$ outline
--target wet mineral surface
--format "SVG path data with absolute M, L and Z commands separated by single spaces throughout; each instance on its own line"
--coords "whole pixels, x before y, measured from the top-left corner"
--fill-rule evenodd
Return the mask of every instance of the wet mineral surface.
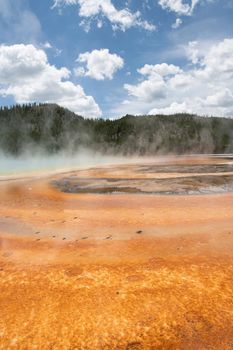
M 233 329 L 233 196 L 231 192 L 232 158 L 190 157 L 147 163 L 139 162 L 134 165 L 106 166 L 41 177 L 33 177 L 0 181 L 0 349 L 82 349 L 86 350 L 161 349 L 232 349 Z M 137 191 L 101 191 L 110 184 L 114 187 L 137 188 Z

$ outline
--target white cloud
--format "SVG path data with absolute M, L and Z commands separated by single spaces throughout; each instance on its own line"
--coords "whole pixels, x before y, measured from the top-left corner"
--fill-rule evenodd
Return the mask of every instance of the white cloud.
M 101 49 L 99 50 L 94 50 L 91 52 L 86 52 L 79 55 L 77 62 L 86 64 L 86 67 L 79 67 L 75 70 L 76 76 L 87 76 L 92 78 L 98 80 L 112 79 L 117 70 L 121 69 L 124 65 L 124 61 L 121 57 L 116 54 L 111 54 L 108 49 Z
M 43 44 L 42 43 L 42 48 L 48 49 L 52 49 L 52 45 L 47 41 Z
M 231 39 L 226 39 L 210 48 L 207 54 L 202 58 L 201 65 L 205 68 L 202 70 L 200 70 L 199 75 L 205 77 L 209 78 L 214 79 L 213 84 L 215 80 L 220 81 L 221 78 L 223 84 L 228 83 L 226 82 L 232 81 L 233 75 L 233 38 Z
M 54 1 L 52 8 L 58 7 L 64 5 L 73 5 L 77 4 L 78 1 L 76 0 L 54 0 L 53 3 Z
M 186 52 L 188 57 L 193 64 L 195 64 L 199 63 L 200 57 L 200 51 L 198 47 L 198 43 L 197 41 L 193 41 L 188 43 L 188 47 L 186 48 Z
M 230 106 L 230 108 L 233 104 L 233 93 L 229 88 L 228 90 L 227 88 L 222 91 L 219 91 L 212 95 L 208 96 L 205 102 L 207 106 L 210 105 L 208 106 L 225 107 Z
M 182 0 L 159 0 L 159 4 L 162 8 L 176 13 L 180 15 L 187 15 L 187 16 L 192 14 L 194 10 L 198 3 L 202 2 L 206 2 L 215 1 L 213 0 L 191 0 L 191 3 L 185 2 Z
M 175 22 L 172 24 L 172 28 L 174 29 L 178 29 L 181 25 L 183 22 L 180 18 L 177 18 Z
M 179 67 L 172 64 L 161 63 L 163 64 L 150 65 L 146 64 L 145 66 L 140 69 L 138 69 L 138 72 L 143 75 L 150 76 L 157 74 L 158 74 L 161 76 L 174 75 L 178 73 L 181 73 L 182 71 Z
M 192 74 L 187 71 L 182 74 L 177 74 L 169 80 L 169 87 L 172 89 L 177 89 L 175 88 L 183 89 L 181 88 L 188 90 L 189 88 L 192 84 L 195 79 L 194 78 Z
M 0 45 L 0 95 L 5 96 L 12 95 L 17 103 L 42 102 L 51 103 L 55 103 L 68 108 L 77 113 L 85 116 L 94 117 L 100 116 L 101 112 L 93 97 L 86 95 L 82 87 L 74 84 L 69 80 L 70 72 L 67 68 L 63 67 L 59 69 L 54 66 L 49 64 L 46 53 L 32 45 L 17 44 L 8 46 L 4 45 Z
M 150 111 L 149 112 L 150 115 L 162 114 L 166 115 L 180 113 L 186 113 L 190 112 L 190 111 L 186 103 L 185 102 L 181 103 L 172 102 L 170 106 L 162 108 L 155 108 Z
M 125 84 L 124 87 L 128 92 L 129 95 L 136 97 L 140 100 L 144 101 L 149 103 L 155 100 L 162 99 L 166 97 L 166 77 L 174 75 L 182 71 L 180 68 L 174 65 L 170 65 L 163 63 L 164 64 L 150 65 L 146 64 L 146 65 L 137 71 L 142 75 L 148 77 L 147 79 L 141 82 L 136 85 Z
M 77 77 L 81 77 L 86 75 L 85 74 L 86 72 L 84 67 L 78 67 L 74 69 L 74 72 Z
M 159 5 L 164 9 L 166 9 L 170 11 L 173 11 L 177 13 L 182 15 L 186 15 L 190 14 L 190 12 L 191 6 L 188 4 L 182 2 L 184 1 L 180 0 L 159 0 Z
M 166 92 L 166 85 L 162 77 L 158 75 L 153 75 L 147 80 L 143 81 L 140 83 L 136 85 L 125 84 L 124 87 L 127 91 L 129 95 L 135 97 L 139 100 L 148 103 L 152 102 L 155 100 L 157 100 L 165 98 Z
M 141 14 L 139 11 L 132 13 L 127 7 L 123 9 L 119 10 L 114 6 L 111 0 L 54 0 L 54 4 L 52 8 L 59 7 L 66 5 L 79 5 L 79 16 L 84 18 L 88 20 L 97 18 L 97 24 L 98 28 L 101 28 L 103 23 L 98 16 L 104 17 L 108 19 L 112 25 L 114 30 L 119 29 L 124 31 L 132 27 L 140 27 L 146 30 L 150 31 L 154 31 L 156 28 L 156 26 L 148 22 L 141 19 Z M 89 22 L 82 21 L 81 25 L 84 26 L 85 30 L 88 31 L 90 26 Z
M 125 88 L 129 96 L 116 111 L 118 113 L 135 113 L 135 114 L 152 112 L 161 113 L 167 113 L 188 112 L 221 116 L 233 116 L 233 38 L 229 38 L 205 48 L 201 43 L 189 44 L 188 48 L 195 47 L 195 55 L 187 54 L 188 65 L 185 70 L 173 65 L 169 65 L 165 63 L 157 65 L 146 65 L 137 71 L 144 76 L 143 80 L 134 85 L 125 84 Z

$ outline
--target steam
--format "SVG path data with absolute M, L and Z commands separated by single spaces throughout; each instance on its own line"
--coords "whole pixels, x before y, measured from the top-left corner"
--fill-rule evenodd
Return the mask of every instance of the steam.
M 51 172 L 55 172 L 65 170 L 69 170 L 107 164 L 128 163 L 136 161 L 136 158 L 133 157 L 131 158 L 115 156 L 110 156 L 104 155 L 83 149 L 83 150 L 76 153 L 71 154 L 70 152 L 61 152 L 56 154 L 50 155 L 46 153 L 41 152 L 37 152 L 33 154 L 29 152 L 23 154 L 17 157 L 10 156 L 0 152 L 0 177 L 11 176 L 15 176 L 25 174 L 35 174 Z

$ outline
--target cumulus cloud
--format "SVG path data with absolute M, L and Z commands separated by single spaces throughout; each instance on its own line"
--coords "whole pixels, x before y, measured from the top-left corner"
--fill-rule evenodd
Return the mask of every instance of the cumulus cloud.
M 157 74 L 164 77 L 169 75 L 173 75 L 179 73 L 183 72 L 182 71 L 179 67 L 172 64 L 171 64 L 161 63 L 163 64 L 150 65 L 146 64 L 145 66 L 140 69 L 138 69 L 138 72 L 143 75 L 148 76 L 156 75 Z
M 137 71 L 145 78 L 134 85 L 125 84 L 125 88 L 128 93 L 129 97 L 121 106 L 122 113 L 167 113 L 188 112 L 221 116 L 233 116 L 233 37 L 214 44 L 204 50 L 203 45 L 198 43 L 189 43 L 187 50 L 187 65 L 185 70 L 177 66 L 164 63 L 155 65 L 146 65 Z M 189 51 L 190 46 L 194 51 L 192 55 Z
M 124 87 L 127 91 L 129 95 L 135 97 L 139 100 L 149 103 L 155 101 L 153 100 L 157 100 L 165 98 L 166 94 L 166 85 L 163 79 L 163 78 L 158 75 L 153 75 L 147 80 L 143 81 L 140 83 L 136 85 L 125 84 Z
M 63 67 L 59 69 L 53 65 L 49 64 L 46 53 L 42 50 L 37 48 L 33 45 L 16 44 L 18 45 L 0 45 L 0 95 L 5 96 L 12 95 L 17 103 L 42 102 L 51 103 L 55 103 L 68 108 L 77 113 L 85 116 L 94 117 L 100 116 L 101 112 L 93 97 L 86 95 L 82 87 L 74 84 L 69 80 L 70 72 L 67 68 Z
M 170 106 L 161 108 L 155 108 L 150 111 L 149 112 L 150 115 L 154 115 L 161 114 L 167 115 L 179 113 L 185 113 L 191 112 L 188 107 L 186 103 L 185 102 L 181 103 L 172 102 Z
M 200 58 L 200 49 L 198 47 L 198 42 L 196 41 L 191 41 L 193 42 L 189 42 L 187 47 L 186 50 L 187 55 L 190 60 L 193 64 L 197 64 L 199 62 Z
M 219 91 L 212 95 L 209 95 L 206 100 L 205 103 L 207 106 L 222 107 L 228 107 L 226 106 L 232 107 L 233 103 L 233 93 L 230 89 L 226 88 L 225 90 Z
M 81 25 L 84 26 L 85 30 L 88 31 L 90 27 L 88 20 L 93 19 L 97 19 L 97 24 L 98 28 L 101 28 L 103 23 L 99 18 L 106 18 L 111 23 L 114 30 L 119 29 L 124 31 L 132 27 L 140 27 L 146 30 L 150 31 L 154 31 L 156 28 L 156 26 L 146 21 L 142 20 L 141 15 L 139 11 L 132 13 L 127 7 L 119 10 L 115 7 L 111 0 L 55 0 L 52 8 L 59 7 L 66 5 L 79 5 L 79 16 L 85 19 L 81 23 Z
M 212 1 L 214 0 L 191 0 L 191 3 L 187 2 L 188 1 L 184 2 L 183 0 L 159 0 L 159 4 L 162 8 L 176 13 L 180 15 L 185 15 L 187 16 L 192 14 L 194 10 L 198 3 L 203 2 L 207 2 Z
M 99 50 L 94 50 L 91 52 L 86 52 L 79 55 L 77 62 L 84 63 L 87 67 L 79 67 L 75 69 L 75 74 L 78 76 L 87 76 L 92 78 L 98 80 L 112 79 L 115 73 L 124 66 L 124 61 L 121 57 L 116 54 L 110 53 L 108 49 L 101 49 Z
M 140 100 L 147 102 L 152 102 L 155 100 L 162 99 L 166 97 L 166 77 L 182 72 L 180 68 L 174 65 L 170 65 L 163 63 L 164 64 L 150 65 L 146 64 L 146 65 L 138 70 L 139 73 L 144 76 L 147 76 L 148 78 L 135 85 L 125 84 L 124 87 L 128 92 L 129 95 L 136 97 Z

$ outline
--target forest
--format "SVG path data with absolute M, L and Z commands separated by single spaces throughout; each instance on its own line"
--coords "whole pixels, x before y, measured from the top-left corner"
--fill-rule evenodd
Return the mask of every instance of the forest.
M 91 119 L 85 118 L 55 104 L 29 104 L 27 105 L 16 105 L 12 107 L 1 107 L 0 112 L 0 152 L 16 156 L 21 155 L 25 152 L 43 152 L 50 154 L 66 151 L 71 154 L 86 149 L 108 155 L 138 155 L 143 156 L 171 154 L 233 153 L 233 119 L 192 115 L 183 113 L 172 115 L 143 115 L 139 116 L 127 115 L 119 119 L 112 120 L 108 119 Z

